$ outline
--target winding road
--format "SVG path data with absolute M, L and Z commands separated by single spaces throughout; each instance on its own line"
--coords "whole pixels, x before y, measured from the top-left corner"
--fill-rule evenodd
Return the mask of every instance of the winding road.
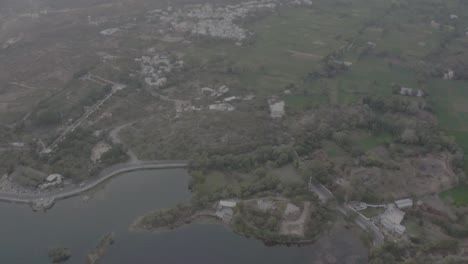
M 77 186 L 71 186 L 62 190 L 53 192 L 48 192 L 36 194 L 1 193 L 0 194 L 0 201 L 14 202 L 17 203 L 26 203 L 30 204 L 42 201 L 49 201 L 53 202 L 59 200 L 64 199 L 78 195 L 91 189 L 117 175 L 128 172 L 140 170 L 161 169 L 166 169 L 185 168 L 188 166 L 188 162 L 183 160 L 172 160 L 170 161 L 144 161 L 125 163 L 112 166 L 103 170 L 96 179 Z

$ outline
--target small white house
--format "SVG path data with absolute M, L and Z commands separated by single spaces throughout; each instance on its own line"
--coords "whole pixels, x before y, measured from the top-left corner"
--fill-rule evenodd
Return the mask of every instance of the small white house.
M 366 203 L 358 202 L 350 202 L 349 205 L 350 206 L 355 210 L 357 211 L 361 211 L 367 209 L 367 205 Z
M 220 218 L 226 223 L 229 223 L 231 220 L 234 214 L 234 208 L 236 207 L 237 203 L 236 201 L 220 200 L 215 214 Z
M 274 100 L 269 100 L 270 114 L 273 119 L 277 119 L 283 117 L 285 113 L 285 102 L 283 101 L 274 102 Z
M 63 176 L 59 174 L 51 174 L 46 178 L 45 182 L 40 185 L 39 186 L 40 189 L 44 190 L 52 186 L 55 186 L 61 184 L 63 180 Z
M 61 182 L 63 177 L 61 176 L 63 175 L 57 174 L 52 174 L 50 175 L 46 178 L 47 183 L 48 182 Z
M 231 209 L 235 207 L 236 207 L 237 203 L 236 201 L 222 200 L 220 200 L 218 205 L 218 209 L 227 208 L 231 208 Z
M 399 209 L 403 209 L 410 208 L 413 206 L 413 200 L 408 198 L 409 199 L 405 199 L 397 200 L 394 202 Z

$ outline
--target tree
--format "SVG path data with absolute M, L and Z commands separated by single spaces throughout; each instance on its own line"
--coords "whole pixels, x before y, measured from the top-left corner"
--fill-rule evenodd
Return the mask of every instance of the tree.
M 53 263 L 62 263 L 66 261 L 71 257 L 71 253 L 70 249 L 63 247 L 55 247 L 57 248 L 53 248 L 49 249 L 48 254 L 49 258 L 52 262 Z

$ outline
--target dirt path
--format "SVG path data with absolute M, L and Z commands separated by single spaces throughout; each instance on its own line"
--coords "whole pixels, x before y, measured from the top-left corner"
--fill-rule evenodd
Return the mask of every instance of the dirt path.
M 122 142 L 122 141 L 119 136 L 120 131 L 134 124 L 139 121 L 132 121 L 132 122 L 121 125 L 115 128 L 109 133 L 109 137 L 110 137 L 113 144 L 120 144 L 124 146 L 126 145 Z M 129 162 L 132 163 L 137 163 L 139 160 L 137 156 L 131 149 L 127 147 L 127 152 L 126 152 L 130 159 Z

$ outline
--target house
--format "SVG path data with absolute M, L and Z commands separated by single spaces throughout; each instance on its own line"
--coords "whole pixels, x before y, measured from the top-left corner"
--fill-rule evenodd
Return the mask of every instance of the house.
M 367 209 L 367 205 L 366 203 L 358 202 L 350 202 L 349 205 L 351 207 L 355 210 L 357 211 L 361 211 Z
M 413 206 L 413 200 L 408 198 L 409 199 L 405 199 L 397 200 L 394 202 L 399 209 L 403 209 L 410 208 Z
M 232 209 L 236 207 L 237 203 L 236 201 L 224 200 L 220 200 L 218 204 L 218 210 L 220 210 L 224 208 L 230 208 Z
M 63 177 L 61 176 L 63 175 L 57 174 L 53 174 L 49 175 L 46 179 L 46 181 L 50 183 L 51 182 L 61 182 Z
M 220 218 L 224 221 L 222 222 L 228 223 L 230 222 L 234 214 L 234 208 L 236 207 L 237 203 L 236 201 L 220 200 L 218 204 L 217 209 L 215 214 Z
M 424 92 L 422 90 L 416 89 L 405 87 L 401 87 L 400 90 L 400 95 L 413 96 L 421 97 L 424 96 Z
M 44 190 L 52 186 L 55 186 L 61 184 L 63 180 L 63 176 L 59 174 L 51 174 L 46 178 L 45 182 L 38 186 L 40 189 Z
M 230 102 L 238 99 L 238 97 L 236 96 L 230 96 L 232 97 L 228 97 L 223 100 L 225 102 Z
M 443 78 L 447 80 L 451 80 L 454 79 L 455 75 L 454 77 L 455 74 L 453 70 L 449 70 L 444 73 L 444 77 Z
M 273 100 L 269 100 L 270 114 L 273 119 L 275 119 L 283 117 L 285 113 L 285 103 L 284 101 L 280 101 L 276 102 Z
M 213 104 L 208 106 L 209 110 L 220 111 L 233 111 L 235 110 L 234 106 L 228 103 L 219 103 L 217 104 Z

